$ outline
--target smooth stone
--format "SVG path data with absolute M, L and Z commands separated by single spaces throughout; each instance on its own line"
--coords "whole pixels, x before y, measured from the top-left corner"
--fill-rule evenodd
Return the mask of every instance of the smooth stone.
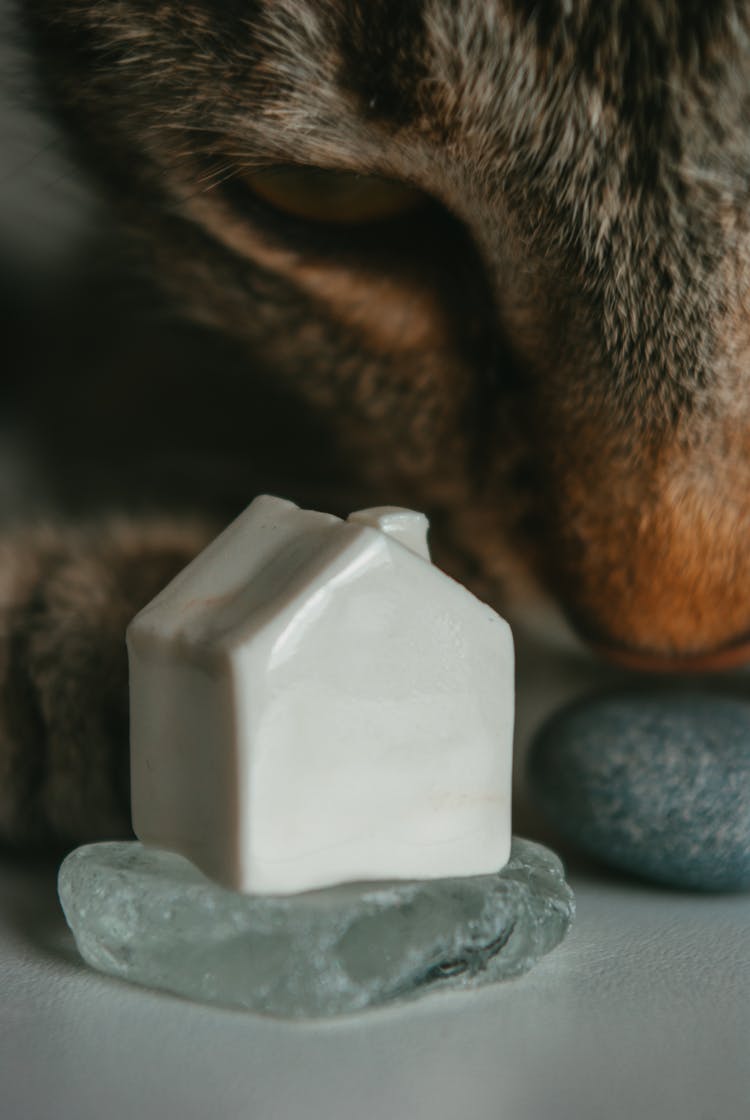
M 674 887 L 710 890 L 736 890 L 750 887 L 750 702 L 719 696 L 674 691 L 627 693 L 585 699 L 549 719 L 530 749 L 528 769 L 531 792 L 560 834 L 582 850 L 619 869 Z
M 524 973 L 563 939 L 573 919 L 574 901 L 559 858 L 543 846 L 514 837 L 510 861 L 496 874 L 473 877 L 342 885 L 293 896 L 249 896 L 220 887 L 181 856 L 135 843 L 104 843 L 80 847 L 65 859 L 59 873 L 59 896 L 82 958 L 96 969 L 139 984 L 168 991 L 199 1001 L 290 1018 L 331 1016 L 409 999 L 438 990 L 474 988 Z

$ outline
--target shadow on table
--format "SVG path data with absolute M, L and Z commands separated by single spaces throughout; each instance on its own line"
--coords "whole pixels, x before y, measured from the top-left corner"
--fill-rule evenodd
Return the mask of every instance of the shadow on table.
M 0 908 L 0 923 L 8 928 L 12 934 L 47 957 L 59 963 L 81 964 L 72 934 L 67 926 L 57 893 L 57 874 L 60 858 L 20 856 L 2 852 L 0 856 L 0 878 L 2 885 Z

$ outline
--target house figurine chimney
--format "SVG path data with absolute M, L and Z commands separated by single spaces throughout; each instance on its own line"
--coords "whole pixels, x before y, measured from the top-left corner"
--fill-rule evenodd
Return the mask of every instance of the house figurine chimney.
M 383 506 L 363 510 L 352 513 L 347 519 L 348 523 L 367 525 L 386 534 L 427 561 L 431 560 L 427 539 L 429 524 L 427 517 L 423 513 L 399 507 Z

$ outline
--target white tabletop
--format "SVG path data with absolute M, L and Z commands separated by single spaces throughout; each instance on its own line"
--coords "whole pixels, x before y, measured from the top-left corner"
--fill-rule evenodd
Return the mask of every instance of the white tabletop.
M 247 1117 L 256 1120 L 492 1120 L 606 1120 L 679 1117 L 685 1120 L 746 1120 L 750 1112 L 750 896 L 713 897 L 671 893 L 589 873 L 571 877 L 578 897 L 578 921 L 566 942 L 525 977 L 468 995 L 436 994 L 408 1006 L 320 1024 L 293 1024 L 196 1005 L 89 972 L 79 961 L 56 904 L 54 871 L 6 863 L 0 869 L 0 1115 L 6 1120 L 59 1118 L 123 1120 L 135 1116 L 172 1120 Z
M 0 861 L 0 1116 L 5 1120 L 123 1120 L 134 1117 L 182 1120 L 239 1117 L 255 1120 L 627 1120 L 646 1118 L 693 1120 L 746 1120 L 750 1114 L 750 895 L 699 895 L 652 888 L 581 864 L 570 872 L 579 910 L 569 938 L 525 977 L 468 995 L 438 993 L 406 1006 L 318 1024 L 293 1024 L 193 1004 L 96 975 L 80 963 L 56 901 L 54 868 Z M 590 672 L 573 658 L 553 669 L 535 652 L 521 652 L 522 673 L 535 684 L 521 693 L 521 739 L 560 698 L 590 685 Z

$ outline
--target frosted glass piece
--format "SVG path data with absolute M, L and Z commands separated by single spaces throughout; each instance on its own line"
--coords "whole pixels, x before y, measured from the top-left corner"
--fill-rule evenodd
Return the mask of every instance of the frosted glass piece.
M 119 978 L 205 1002 L 290 1018 L 334 1016 L 449 989 L 470 989 L 522 974 L 563 939 L 571 922 L 575 906 L 558 857 L 541 845 L 514 838 L 510 860 L 500 873 L 474 877 L 342 885 L 290 896 L 250 896 L 220 887 L 178 855 L 132 843 L 104 843 L 81 847 L 66 857 L 59 874 L 59 895 L 82 957 L 93 967 Z

